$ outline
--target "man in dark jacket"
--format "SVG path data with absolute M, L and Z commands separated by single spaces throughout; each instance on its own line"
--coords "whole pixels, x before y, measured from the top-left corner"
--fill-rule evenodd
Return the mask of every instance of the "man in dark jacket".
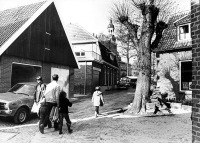
M 63 118 L 65 118 L 69 134 L 70 132 L 71 134 L 72 130 L 70 127 L 71 127 L 71 122 L 68 114 L 69 110 L 68 112 L 68 106 L 71 107 L 72 105 L 72 103 L 67 99 L 66 94 L 67 96 L 66 92 L 62 91 L 60 94 L 60 99 L 59 114 L 59 134 L 62 134 Z
M 171 112 L 170 108 L 171 108 L 170 104 L 164 101 L 163 98 L 164 98 L 167 96 L 163 94 L 163 96 L 161 93 L 159 89 L 153 89 L 153 92 L 150 98 L 151 99 L 151 103 L 152 101 L 155 105 L 155 109 L 154 114 L 155 114 L 159 111 L 160 112 L 159 106 L 163 106 L 163 104 L 167 107 L 165 108 L 170 114 Z
M 37 82 L 37 83 L 34 95 L 34 100 L 36 103 L 40 103 L 39 102 L 43 95 L 45 91 L 46 87 L 46 85 L 44 84 L 41 76 L 39 76 L 36 78 Z

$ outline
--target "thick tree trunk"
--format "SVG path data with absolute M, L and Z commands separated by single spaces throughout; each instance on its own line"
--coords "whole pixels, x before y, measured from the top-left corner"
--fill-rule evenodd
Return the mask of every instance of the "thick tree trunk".
M 139 1 L 138 6 L 136 1 L 133 1 L 135 5 L 137 5 L 139 9 L 140 9 L 142 13 L 143 19 L 141 27 L 141 32 L 139 40 L 138 37 L 138 25 L 134 24 L 133 24 L 129 21 L 129 17 L 127 15 L 119 17 L 119 21 L 125 25 L 131 33 L 132 37 L 131 39 L 138 51 L 138 59 L 139 57 L 138 64 L 139 74 L 137 82 L 136 90 L 134 99 L 132 107 L 128 112 L 136 114 L 146 112 L 146 100 L 148 96 L 149 92 L 151 75 L 151 49 L 156 48 L 162 36 L 162 31 L 168 26 L 163 22 L 158 22 L 157 24 L 157 19 L 159 12 L 159 8 L 157 8 L 154 4 L 154 0 L 151 0 L 150 3 L 151 4 L 141 3 Z M 156 32 L 156 36 L 155 41 L 154 40 L 152 44 L 152 39 L 154 32 Z
M 145 74 L 141 71 L 140 70 L 138 78 L 137 83 L 135 94 L 132 107 L 129 111 L 131 113 L 137 114 L 140 113 L 145 113 L 146 111 L 146 100 L 148 96 L 149 92 L 150 84 L 150 76 L 149 74 Z
M 141 114 L 146 112 L 146 100 L 148 96 L 149 92 L 150 85 L 151 71 L 151 53 L 150 49 L 151 43 L 152 33 L 149 29 L 149 27 L 146 23 L 144 24 L 143 25 L 143 30 L 144 30 L 141 36 L 139 46 L 139 62 L 138 60 L 139 65 L 139 69 L 140 69 L 137 83 L 135 95 L 133 102 L 132 108 L 131 108 L 130 112 L 136 114 L 141 113 Z

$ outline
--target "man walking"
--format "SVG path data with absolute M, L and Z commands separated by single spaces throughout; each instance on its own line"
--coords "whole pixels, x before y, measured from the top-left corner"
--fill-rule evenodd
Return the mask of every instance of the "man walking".
M 39 76 L 36 78 L 37 82 L 37 83 L 34 95 L 34 102 L 36 102 L 38 104 L 42 97 L 45 91 L 46 86 L 45 85 L 43 82 L 42 78 L 43 77 Z
M 49 124 L 48 125 L 48 126 L 50 129 L 52 125 L 51 124 L 51 120 L 50 122 L 49 117 L 52 107 L 54 106 L 58 106 L 59 108 L 59 103 L 60 87 L 58 83 L 57 84 L 58 78 L 59 78 L 57 74 L 54 74 L 52 77 L 52 82 L 47 85 L 46 90 L 44 94 L 46 101 L 46 103 L 45 103 L 48 109 L 47 117 L 49 118 L 45 118 L 44 123 L 42 123 L 39 127 L 41 133 L 44 133 L 44 129 L 45 125 Z M 54 122 L 54 126 L 55 130 L 58 130 L 58 123 Z

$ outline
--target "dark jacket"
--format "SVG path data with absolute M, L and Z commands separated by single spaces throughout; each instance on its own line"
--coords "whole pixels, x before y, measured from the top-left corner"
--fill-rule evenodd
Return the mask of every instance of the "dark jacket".
M 40 83 L 36 85 L 34 95 L 34 101 L 39 102 L 42 97 L 45 90 L 46 89 L 46 85 L 44 83 Z M 40 88 L 39 92 L 38 89 L 36 88 L 40 87 Z
M 68 113 L 68 106 L 71 107 L 72 105 L 72 103 L 66 98 L 62 98 L 60 101 L 60 113 Z

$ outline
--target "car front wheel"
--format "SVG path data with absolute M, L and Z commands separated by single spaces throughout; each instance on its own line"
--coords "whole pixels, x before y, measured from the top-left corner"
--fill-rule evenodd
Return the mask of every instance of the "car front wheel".
M 28 116 L 28 113 L 26 109 L 24 108 L 20 108 L 16 113 L 14 117 L 14 122 L 18 124 L 21 124 L 25 122 Z

